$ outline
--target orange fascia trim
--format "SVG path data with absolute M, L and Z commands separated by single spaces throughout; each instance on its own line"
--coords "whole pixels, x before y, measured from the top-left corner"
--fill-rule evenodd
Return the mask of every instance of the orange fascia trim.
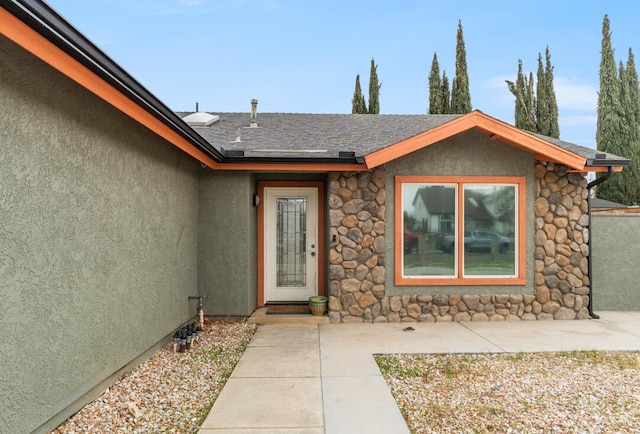
M 257 184 L 257 190 L 260 198 L 264 198 L 264 191 L 265 187 L 282 187 L 286 188 L 305 187 L 314 187 L 318 189 L 318 219 L 317 223 L 318 227 L 318 247 L 317 251 L 318 261 L 317 279 L 318 291 L 318 295 L 325 295 L 325 251 L 326 247 L 325 228 L 325 184 L 321 181 L 259 181 Z M 264 295 L 265 295 L 264 263 L 265 259 L 264 252 L 265 243 L 264 236 L 264 203 L 262 200 L 257 208 L 257 301 L 257 306 L 262 307 L 265 303 Z
M 394 280 L 396 286 L 493 286 L 526 285 L 526 177 L 520 177 L 442 176 L 428 176 L 410 175 L 410 176 L 395 176 L 394 231 L 395 236 L 394 247 Z M 465 184 L 518 184 L 518 275 L 514 277 L 466 278 L 462 277 L 463 249 L 457 249 L 457 278 L 407 278 L 402 275 L 403 247 L 403 216 L 401 187 L 405 183 L 427 183 L 454 184 L 458 185 L 456 226 L 464 231 L 464 217 L 462 212 L 464 201 L 461 187 Z
M 573 172 L 573 173 L 577 172 L 581 173 L 592 172 L 608 172 L 608 166 L 595 166 L 591 167 L 585 167 L 584 170 L 580 170 L 570 169 L 566 171 L 568 172 Z M 622 172 L 624 168 L 623 166 L 612 166 L 614 172 Z
M 46 63 L 142 125 L 199 161 L 212 169 L 221 170 L 279 171 L 316 172 L 339 171 L 364 171 L 368 168 L 363 164 L 335 164 L 325 163 L 319 164 L 253 163 L 218 163 L 195 146 L 156 118 L 143 108 L 128 98 L 108 83 L 4 9 L 0 7 L 0 33 Z
M 6 37 L 105 101 L 196 159 L 210 167 L 215 167 L 219 164 L 152 115 L 63 51 L 4 9 L 0 7 L 0 32 Z
M 371 169 L 448 138 L 475 128 L 484 131 L 495 139 L 498 139 L 536 155 L 543 161 L 549 160 L 563 164 L 572 169 L 583 170 L 586 160 L 585 158 L 563 149 L 538 137 L 498 120 L 479 111 L 474 111 L 451 121 L 372 153 L 365 157 L 366 164 Z

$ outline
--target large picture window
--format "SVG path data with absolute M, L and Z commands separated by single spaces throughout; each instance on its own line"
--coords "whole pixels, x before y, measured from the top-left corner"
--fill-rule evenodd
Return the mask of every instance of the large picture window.
M 525 177 L 442 177 L 398 176 L 395 183 L 396 249 L 395 255 L 396 261 L 395 279 L 397 285 L 509 285 L 525 283 Z

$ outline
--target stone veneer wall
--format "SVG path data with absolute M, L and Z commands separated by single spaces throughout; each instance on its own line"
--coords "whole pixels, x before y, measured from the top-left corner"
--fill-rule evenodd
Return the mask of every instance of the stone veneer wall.
M 478 289 L 468 288 L 470 293 L 450 295 L 419 295 L 387 296 L 385 292 L 385 201 L 384 168 L 378 168 L 371 172 L 358 173 L 348 172 L 330 174 L 329 198 L 330 238 L 329 265 L 329 316 L 332 322 L 408 322 L 585 319 L 589 317 L 587 308 L 589 279 L 587 273 L 589 251 L 588 242 L 588 194 L 586 178 L 578 173 L 567 173 L 566 167 L 552 163 L 537 162 L 535 169 L 535 256 L 535 294 L 473 294 Z
M 536 198 L 535 205 L 535 274 L 536 296 L 533 312 L 538 319 L 588 319 L 589 275 L 588 277 L 589 239 L 588 191 L 586 178 L 581 173 L 567 173 L 565 166 L 539 162 L 535 169 L 536 180 L 535 191 Z
M 370 172 L 334 172 L 329 175 L 329 217 L 330 221 L 329 236 L 330 241 L 329 260 L 329 316 L 332 322 L 370 322 L 383 314 L 382 304 L 385 298 L 385 224 L 384 219 L 386 194 L 383 168 L 378 168 Z

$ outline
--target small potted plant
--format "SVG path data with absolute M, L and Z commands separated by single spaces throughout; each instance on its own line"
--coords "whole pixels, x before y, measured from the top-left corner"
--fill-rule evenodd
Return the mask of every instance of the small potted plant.
M 325 314 L 327 306 L 328 297 L 324 296 L 320 296 L 316 295 L 309 298 L 309 303 L 310 309 L 313 315 L 317 316 L 321 316 Z

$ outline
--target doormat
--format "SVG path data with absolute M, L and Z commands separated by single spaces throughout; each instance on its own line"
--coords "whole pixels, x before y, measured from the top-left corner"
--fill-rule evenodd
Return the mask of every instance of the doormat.
M 278 305 L 268 306 L 266 314 L 269 315 L 286 315 L 290 314 L 295 315 L 307 314 L 311 314 L 310 307 L 305 304 L 300 305 Z

